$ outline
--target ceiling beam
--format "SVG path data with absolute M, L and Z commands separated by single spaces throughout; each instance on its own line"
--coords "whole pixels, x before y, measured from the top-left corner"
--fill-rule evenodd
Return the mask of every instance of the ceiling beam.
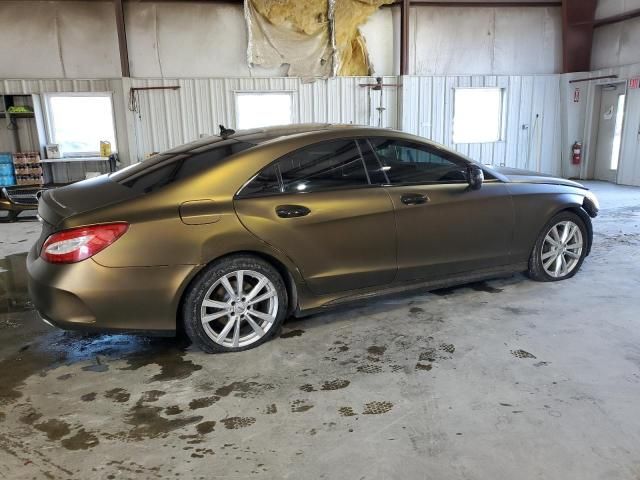
M 130 72 L 128 50 L 126 35 L 123 2 L 122 0 L 113 0 L 115 9 L 116 25 L 118 39 L 121 68 L 121 73 L 123 77 L 130 77 Z
M 627 20 L 635 18 L 640 17 L 640 9 L 636 9 L 620 14 L 600 19 L 595 20 L 594 27 L 600 27 L 606 25 L 617 23 Z
M 400 75 L 409 75 L 409 63 L 408 59 L 409 55 L 409 24 L 410 0 L 404 0 L 400 3 L 401 11 L 401 24 L 400 35 L 401 39 L 400 46 Z
M 562 33 L 563 41 L 563 72 L 566 73 L 584 71 L 590 71 L 592 45 L 593 41 L 594 23 L 597 0 L 563 0 L 562 9 L 562 23 L 563 29 Z
M 422 6 L 445 7 L 560 7 L 563 3 L 560 1 L 543 0 L 533 1 L 438 1 L 416 0 L 411 0 L 410 2 L 411 6 Z

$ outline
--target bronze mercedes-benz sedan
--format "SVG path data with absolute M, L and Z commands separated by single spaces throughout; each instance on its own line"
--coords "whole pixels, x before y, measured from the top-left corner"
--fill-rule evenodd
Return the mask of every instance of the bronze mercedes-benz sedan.
M 599 209 L 596 197 L 579 183 L 535 173 L 483 166 L 450 150 L 419 137 L 385 129 L 329 125 L 300 125 L 238 132 L 229 131 L 182 146 L 120 171 L 43 193 L 38 204 L 43 233 L 28 255 L 29 287 L 34 304 L 46 321 L 61 328 L 173 334 L 181 325 L 194 343 L 206 352 L 237 351 L 257 346 L 273 336 L 287 316 L 304 314 L 358 299 L 420 287 L 431 289 L 524 271 L 537 281 L 563 280 L 575 275 L 591 248 L 592 236 L 591 219 Z

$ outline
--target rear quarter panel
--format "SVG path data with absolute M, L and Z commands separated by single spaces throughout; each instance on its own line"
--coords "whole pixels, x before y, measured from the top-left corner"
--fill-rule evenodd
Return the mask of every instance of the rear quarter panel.
M 574 207 L 582 208 L 585 193 L 582 189 L 566 186 L 543 184 L 508 183 L 507 187 L 513 199 L 515 216 L 515 223 L 512 254 L 512 263 L 527 262 L 536 240 L 542 229 L 549 219 L 562 210 Z

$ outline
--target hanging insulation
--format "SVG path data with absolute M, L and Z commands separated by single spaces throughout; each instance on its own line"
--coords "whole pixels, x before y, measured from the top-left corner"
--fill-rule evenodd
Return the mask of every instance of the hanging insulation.
M 248 60 L 250 66 L 259 66 L 274 68 L 284 64 L 289 64 L 288 75 L 306 78 L 316 77 L 369 75 L 371 70 L 364 38 L 358 29 L 381 5 L 394 2 L 390 0 L 245 0 L 245 17 L 249 33 Z

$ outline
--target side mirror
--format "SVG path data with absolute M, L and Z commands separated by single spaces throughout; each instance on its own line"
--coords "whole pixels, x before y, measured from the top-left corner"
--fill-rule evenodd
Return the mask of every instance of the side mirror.
M 479 166 L 475 165 L 470 165 L 467 170 L 467 179 L 470 189 L 475 190 L 479 190 L 482 186 L 484 180 L 484 176 L 483 171 Z

